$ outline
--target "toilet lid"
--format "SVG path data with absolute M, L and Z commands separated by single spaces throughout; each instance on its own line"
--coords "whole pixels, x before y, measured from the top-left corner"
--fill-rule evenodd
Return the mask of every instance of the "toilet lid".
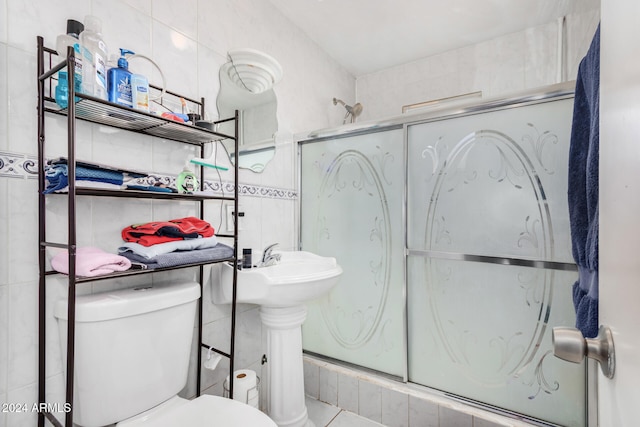
M 274 421 L 257 409 L 238 401 L 211 395 L 203 395 L 173 409 L 160 419 L 149 420 L 143 427 L 219 427 L 277 427 Z

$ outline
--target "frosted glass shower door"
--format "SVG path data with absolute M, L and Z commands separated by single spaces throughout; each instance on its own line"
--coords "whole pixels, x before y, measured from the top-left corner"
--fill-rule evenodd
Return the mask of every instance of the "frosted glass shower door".
M 570 364 L 553 357 L 550 332 L 554 326 L 571 325 L 575 320 L 571 297 L 571 287 L 577 277 L 571 254 L 567 201 L 567 164 L 573 99 L 562 99 L 416 124 L 408 127 L 408 255 L 407 265 L 409 381 L 535 418 L 562 425 L 577 427 L 585 425 L 585 365 Z
M 303 346 L 305 350 L 402 377 L 404 370 L 403 293 L 404 246 L 402 209 L 404 186 L 403 150 L 403 130 L 399 128 L 356 136 L 310 142 L 301 144 L 301 248 L 321 255 L 336 257 L 344 272 L 339 282 L 327 297 L 308 304 L 308 316 L 303 326 Z

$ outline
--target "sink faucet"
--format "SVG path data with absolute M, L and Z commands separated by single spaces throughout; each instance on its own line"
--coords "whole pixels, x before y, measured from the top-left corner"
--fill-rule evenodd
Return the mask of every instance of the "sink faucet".
M 281 255 L 279 254 L 272 254 L 273 248 L 279 244 L 277 242 L 266 247 L 264 250 L 260 266 L 264 267 L 265 266 L 266 266 L 272 265 L 281 260 Z

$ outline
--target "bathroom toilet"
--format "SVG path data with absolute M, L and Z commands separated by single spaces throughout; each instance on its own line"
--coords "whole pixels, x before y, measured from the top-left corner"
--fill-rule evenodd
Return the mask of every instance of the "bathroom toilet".
M 75 355 L 74 362 L 75 375 L 74 424 L 84 427 L 100 427 L 116 423 L 118 427 L 235 427 L 278 427 L 267 415 L 252 407 L 238 401 L 215 396 L 204 395 L 190 401 L 176 396 L 186 386 L 197 302 L 200 297 L 200 286 L 194 282 L 175 283 L 159 284 L 76 297 Z M 54 308 L 54 314 L 57 319 L 63 349 L 62 354 L 66 358 L 67 301 L 59 301 Z

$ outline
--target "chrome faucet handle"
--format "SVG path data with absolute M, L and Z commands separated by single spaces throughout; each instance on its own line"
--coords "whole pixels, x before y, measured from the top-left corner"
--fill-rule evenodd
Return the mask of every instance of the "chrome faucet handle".
M 272 252 L 274 247 L 278 245 L 278 243 L 273 243 L 265 248 L 263 254 L 262 261 L 263 263 L 267 261 L 270 256 L 271 258 L 271 252 Z

